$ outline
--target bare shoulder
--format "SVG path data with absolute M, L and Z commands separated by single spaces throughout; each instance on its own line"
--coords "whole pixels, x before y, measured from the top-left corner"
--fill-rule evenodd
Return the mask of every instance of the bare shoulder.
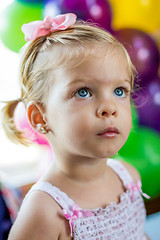
M 59 205 L 47 194 L 43 192 L 37 191 L 33 192 L 32 192 L 25 202 L 23 204 L 16 220 L 13 226 L 9 235 L 9 240 L 39 240 L 43 239 L 50 240 L 50 239 L 55 240 L 60 239 L 61 231 L 64 227 L 64 223 L 61 219 L 62 211 Z M 63 227 L 62 229 L 62 225 L 63 223 Z
M 135 167 L 128 163 L 124 161 L 120 161 L 128 171 L 132 177 L 135 183 L 137 182 L 137 179 L 141 179 L 140 175 L 138 171 Z

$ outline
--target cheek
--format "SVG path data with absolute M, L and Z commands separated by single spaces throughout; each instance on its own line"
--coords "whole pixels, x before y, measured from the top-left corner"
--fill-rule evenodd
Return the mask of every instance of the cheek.
M 132 119 L 131 108 L 129 107 L 126 109 L 125 109 L 122 119 L 122 125 L 127 136 L 128 134 L 129 136 L 130 129 L 131 131 L 132 123 Z
M 128 101 L 124 102 L 126 103 L 120 104 L 119 105 L 117 108 L 119 109 L 118 113 L 119 111 L 119 120 L 121 124 L 121 126 L 125 129 L 131 128 L 132 122 L 132 118 L 131 107 L 129 99 Z
M 82 111 L 76 111 L 76 113 L 72 112 L 72 114 L 67 116 L 67 122 L 64 123 L 67 124 L 67 128 L 65 129 L 66 133 L 66 136 L 68 136 L 68 138 L 76 144 L 76 142 L 83 142 L 84 143 L 88 137 L 89 135 L 90 137 L 91 130 L 93 133 L 93 116 L 92 119 L 90 114 L 83 114 Z
M 83 135 L 87 132 L 90 131 L 92 122 L 90 117 L 88 116 L 84 116 L 80 114 L 78 114 L 74 116 L 73 114 L 71 117 L 70 117 L 68 122 L 70 126 L 73 130 L 73 131 L 79 135 Z
M 82 114 L 82 111 L 70 111 L 70 109 L 66 108 L 61 106 L 61 108 L 57 106 L 56 106 L 50 115 L 49 113 L 48 116 L 48 123 L 49 127 L 51 127 L 56 136 L 62 137 L 64 138 L 66 137 L 70 139 L 77 138 L 83 138 L 86 132 L 88 132 L 91 127 L 91 120 L 89 116 L 83 112 Z

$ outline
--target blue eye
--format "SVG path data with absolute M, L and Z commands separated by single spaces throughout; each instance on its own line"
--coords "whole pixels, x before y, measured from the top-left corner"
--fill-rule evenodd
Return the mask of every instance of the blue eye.
M 75 94 L 76 97 L 81 98 L 87 98 L 91 96 L 91 93 L 89 92 L 90 91 L 85 88 L 82 88 L 78 90 Z
M 119 97 L 125 97 L 125 92 L 123 88 L 117 88 L 114 90 L 114 94 Z

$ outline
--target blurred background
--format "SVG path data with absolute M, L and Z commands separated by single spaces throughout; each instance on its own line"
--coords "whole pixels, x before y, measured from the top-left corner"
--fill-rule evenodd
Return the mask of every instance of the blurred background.
M 13 100 L 20 96 L 17 74 L 19 61 L 19 52 L 21 48 L 25 43 L 24 36 L 21 30 L 22 24 L 37 20 L 42 20 L 47 15 L 54 17 L 58 14 L 70 12 L 74 12 L 80 19 L 95 22 L 101 27 L 112 33 L 118 40 L 124 44 L 137 70 L 138 74 L 135 80 L 135 91 L 132 97 L 132 108 L 133 126 L 129 137 L 125 145 L 115 157 L 118 159 L 122 159 L 134 165 L 139 171 L 142 177 L 143 191 L 152 197 L 150 200 L 145 201 L 148 216 L 146 226 L 146 231 L 151 238 L 156 240 L 160 239 L 160 232 L 158 225 L 160 226 L 160 1 L 158 0 L 84 0 L 6 0 L 0 2 L 0 111 L 4 105 L 3 101 Z M 7 239 L 8 232 L 16 216 L 20 205 L 24 196 L 34 182 L 38 180 L 43 173 L 54 159 L 54 155 L 45 137 L 34 132 L 28 123 L 24 106 L 21 102 L 17 107 L 14 118 L 18 129 L 23 131 L 32 142 L 31 146 L 27 147 L 15 144 L 8 140 L 0 123 L 0 231 L 0 240 Z

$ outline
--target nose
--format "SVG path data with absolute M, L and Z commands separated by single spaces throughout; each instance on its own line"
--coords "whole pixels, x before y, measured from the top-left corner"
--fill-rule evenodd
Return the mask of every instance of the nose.
M 97 117 L 101 118 L 112 117 L 116 117 L 118 113 L 118 111 L 115 103 L 111 102 L 112 101 L 108 101 L 104 103 L 99 106 L 97 110 Z

